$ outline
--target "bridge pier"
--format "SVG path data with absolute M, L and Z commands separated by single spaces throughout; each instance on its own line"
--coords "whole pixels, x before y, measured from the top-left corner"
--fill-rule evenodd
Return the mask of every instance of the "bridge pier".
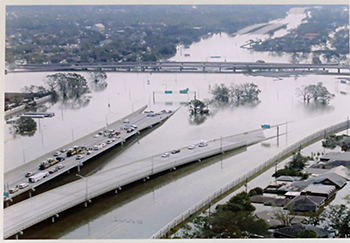
M 236 72 L 236 68 L 234 66 L 233 68 L 233 72 L 235 73 Z
M 338 70 L 338 74 L 340 74 L 340 68 L 336 69 Z
M 55 214 L 57 215 L 52 216 L 52 223 L 56 222 L 55 221 L 55 217 L 57 217 L 58 219 L 59 215 L 60 214 Z

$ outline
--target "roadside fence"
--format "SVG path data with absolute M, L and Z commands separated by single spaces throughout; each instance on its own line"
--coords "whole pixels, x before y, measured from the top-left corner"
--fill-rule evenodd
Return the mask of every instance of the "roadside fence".
M 294 153 L 311 144 L 327 136 L 344 130 L 349 129 L 349 118 L 345 121 L 321 130 L 310 135 L 288 147 L 276 155 L 257 167 L 230 183 L 221 188 L 206 198 L 202 200 L 175 218 L 161 229 L 149 238 L 153 239 L 167 238 L 172 233 L 171 231 L 192 216 L 209 207 L 219 200 L 218 199 L 224 195 L 237 189 L 253 179 L 267 170 L 290 156 Z

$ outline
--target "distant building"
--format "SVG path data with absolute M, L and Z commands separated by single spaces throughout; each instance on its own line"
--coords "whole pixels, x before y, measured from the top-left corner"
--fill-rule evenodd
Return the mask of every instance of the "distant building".
M 91 27 L 91 30 L 96 31 L 102 33 L 104 33 L 105 29 L 105 26 L 103 24 L 99 23 L 94 25 Z

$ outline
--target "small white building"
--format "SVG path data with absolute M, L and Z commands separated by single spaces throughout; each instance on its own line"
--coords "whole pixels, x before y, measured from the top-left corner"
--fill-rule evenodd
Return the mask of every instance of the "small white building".
M 90 28 L 94 31 L 98 31 L 96 32 L 104 33 L 105 29 L 105 26 L 103 24 L 99 23 L 94 25 Z

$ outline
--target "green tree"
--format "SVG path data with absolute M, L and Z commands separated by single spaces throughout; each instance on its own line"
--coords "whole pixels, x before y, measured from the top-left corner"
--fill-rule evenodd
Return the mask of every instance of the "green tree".
M 19 117 L 21 118 L 17 119 L 15 123 L 14 122 L 15 133 L 19 134 L 23 136 L 33 136 L 35 133 L 37 129 L 37 123 L 35 122 L 33 118 L 27 117 Z
M 107 78 L 107 74 L 103 71 L 96 71 L 92 72 L 89 72 L 89 80 L 92 82 L 97 83 L 101 82 L 105 82 Z
M 314 99 L 314 101 L 320 102 L 325 104 L 329 102 L 335 95 L 330 93 L 326 87 L 324 86 L 323 86 L 322 82 L 320 82 L 316 85 L 312 84 L 307 86 L 303 86 L 302 88 L 297 88 L 297 93 L 298 95 L 303 97 L 304 101 L 305 103 L 305 101 L 309 103 L 311 99 Z
M 242 192 L 232 197 L 225 205 L 218 205 L 215 212 L 207 216 L 198 216 L 193 222 L 195 230 L 192 230 L 191 233 L 185 233 L 185 236 L 191 238 L 245 238 L 257 235 L 263 236 L 267 235 L 268 229 L 267 223 L 263 220 L 256 218 L 253 213 L 255 207 L 251 204 L 249 195 L 245 192 Z
M 303 156 L 302 156 L 300 152 L 298 152 L 293 154 L 293 158 L 292 161 L 289 162 L 287 168 L 295 169 L 299 171 L 303 170 L 306 165 L 308 158 Z
M 317 235 L 315 231 L 306 229 L 304 230 L 299 232 L 296 236 L 298 238 L 317 238 Z
M 328 208 L 321 214 L 324 216 L 324 220 L 332 229 L 336 230 L 336 236 L 340 238 L 349 238 L 350 236 L 350 210 L 346 205 L 340 204 L 342 205 L 329 205 Z
M 215 84 L 214 86 L 210 91 L 210 93 L 214 96 L 214 100 L 217 101 L 225 103 L 229 102 L 230 98 L 230 90 L 226 85 L 222 83 L 223 84 L 219 84 L 221 85 Z
M 248 194 L 249 194 L 250 197 L 257 195 L 263 195 L 263 191 L 264 192 L 262 188 L 258 187 L 251 189 Z

